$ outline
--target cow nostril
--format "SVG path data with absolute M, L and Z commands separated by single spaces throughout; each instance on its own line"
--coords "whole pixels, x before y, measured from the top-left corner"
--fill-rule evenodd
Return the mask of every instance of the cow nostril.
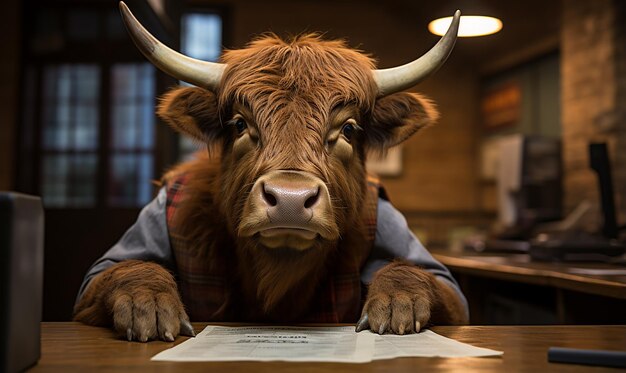
M 265 185 L 263 185 L 262 190 L 262 196 L 263 198 L 269 206 L 273 207 L 277 205 L 277 200 L 275 196 L 269 192 L 268 193 L 267 189 Z
M 314 195 L 313 195 L 306 200 L 304 206 L 304 207 L 308 209 L 315 205 L 319 198 L 319 188 L 318 188 Z

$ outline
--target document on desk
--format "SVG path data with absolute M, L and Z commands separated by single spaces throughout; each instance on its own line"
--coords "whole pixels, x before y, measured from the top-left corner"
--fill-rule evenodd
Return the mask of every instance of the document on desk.
M 273 327 L 269 326 L 239 327 L 207 326 L 202 332 L 177 346 L 153 356 L 152 360 L 163 361 L 258 361 L 341 362 L 354 363 L 369 362 L 374 352 L 375 335 L 370 333 L 354 333 L 354 326 L 336 327 Z
M 334 327 L 283 327 L 261 326 L 239 327 L 207 326 L 200 334 L 174 347 L 158 354 L 151 359 L 157 361 L 273 361 L 362 363 L 374 360 L 389 359 L 399 357 L 475 357 L 498 356 L 503 352 L 468 345 L 439 335 L 429 330 L 414 334 L 400 336 L 392 335 L 380 336 L 369 331 L 354 333 L 354 326 Z
M 372 359 L 376 360 L 389 359 L 399 357 L 477 357 L 500 356 L 504 352 L 483 348 L 477 347 L 444 337 L 429 330 L 425 330 L 417 334 L 401 335 L 376 335 L 375 346 L 375 353 Z

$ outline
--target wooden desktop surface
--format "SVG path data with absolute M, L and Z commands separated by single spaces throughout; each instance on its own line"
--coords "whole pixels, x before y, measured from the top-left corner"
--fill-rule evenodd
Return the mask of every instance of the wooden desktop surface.
M 42 355 L 38 365 L 32 368 L 29 372 L 104 372 L 113 371 L 136 372 L 144 371 L 151 372 L 251 372 L 255 373 L 296 371 L 300 373 L 334 371 L 359 372 L 421 372 L 425 371 L 484 372 L 528 371 L 541 372 L 576 372 L 619 371 L 615 369 L 577 365 L 547 363 L 547 349 L 552 346 L 593 349 L 626 350 L 626 326 L 482 326 L 436 327 L 432 330 L 445 336 L 477 346 L 504 351 L 503 357 L 487 358 L 401 358 L 362 364 L 323 363 L 247 362 L 186 363 L 176 362 L 153 362 L 149 359 L 159 352 L 184 341 L 187 337 L 180 337 L 173 343 L 157 341 L 146 343 L 130 342 L 117 338 L 110 329 L 91 327 L 77 323 L 67 322 L 63 323 L 42 323 Z M 195 332 L 201 331 L 207 323 L 194 323 Z
M 433 256 L 451 270 L 458 273 L 516 282 L 553 287 L 620 299 L 626 299 L 626 275 L 597 275 L 576 273 L 576 269 L 596 269 L 625 270 L 626 267 L 602 263 L 586 262 L 544 262 L 532 261 L 527 254 L 468 253 L 470 252 L 454 253 L 444 250 L 432 250 Z

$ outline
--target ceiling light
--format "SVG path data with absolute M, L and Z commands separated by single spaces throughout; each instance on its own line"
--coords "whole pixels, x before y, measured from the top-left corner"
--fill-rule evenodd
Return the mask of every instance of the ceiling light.
M 488 35 L 496 33 L 502 29 L 502 22 L 497 18 L 485 16 L 461 16 L 458 34 L 459 37 L 471 37 Z M 428 26 L 430 32 L 436 35 L 444 35 L 451 23 L 453 17 L 444 17 L 431 21 Z

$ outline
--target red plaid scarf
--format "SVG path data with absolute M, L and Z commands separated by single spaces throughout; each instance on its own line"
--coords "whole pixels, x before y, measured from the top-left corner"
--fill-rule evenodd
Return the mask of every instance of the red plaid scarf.
M 178 206 L 184 197 L 184 188 L 188 175 L 182 174 L 167 181 L 167 199 L 166 208 L 168 229 L 177 269 L 177 275 L 181 296 L 191 320 L 198 321 L 238 321 L 227 310 L 230 291 L 227 287 L 231 285 L 224 273 L 225 263 L 210 263 L 190 257 L 185 238 L 177 234 L 174 216 Z M 367 233 L 368 245 L 361 258 L 343 258 L 332 273 L 323 280 L 314 296 L 309 313 L 300 321 L 326 323 L 355 322 L 359 317 L 365 292 L 360 279 L 361 269 L 370 252 L 374 242 L 376 230 L 377 204 L 379 193 L 384 193 L 377 178 L 368 175 L 366 201 L 363 205 L 362 215 Z

